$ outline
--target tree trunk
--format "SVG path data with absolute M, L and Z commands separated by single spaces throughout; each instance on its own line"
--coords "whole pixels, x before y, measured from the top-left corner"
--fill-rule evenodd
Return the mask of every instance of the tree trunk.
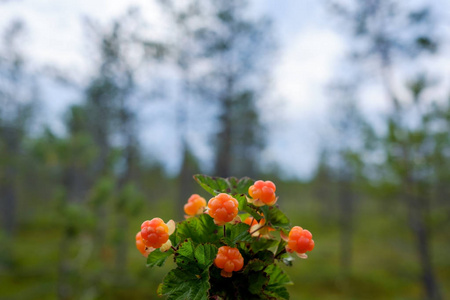
M 421 267 L 422 276 L 422 281 L 425 293 L 425 299 L 430 300 L 441 300 L 442 298 L 438 283 L 435 277 L 431 259 L 430 249 L 429 234 L 426 225 L 423 207 L 419 198 L 414 193 L 413 184 L 410 179 L 404 184 L 405 188 L 404 194 L 405 202 L 408 208 L 408 218 L 410 227 L 415 237 L 417 250 Z
M 352 257 L 352 247 L 353 225 L 353 197 L 354 197 L 351 186 L 351 182 L 347 179 L 340 179 L 338 190 L 339 204 L 340 234 L 340 262 L 342 275 L 346 276 L 351 273 Z
M 222 106 L 223 111 L 220 118 L 221 130 L 217 138 L 217 145 L 215 171 L 214 175 L 222 177 L 227 177 L 231 176 L 231 172 L 232 144 L 232 103 L 230 98 L 227 97 L 222 100 L 223 105 Z

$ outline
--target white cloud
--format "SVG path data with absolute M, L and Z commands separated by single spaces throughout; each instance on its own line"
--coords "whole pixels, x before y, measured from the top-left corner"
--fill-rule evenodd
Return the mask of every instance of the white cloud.
M 288 176 L 309 176 L 313 170 L 316 162 L 318 145 L 320 141 L 318 128 L 325 114 L 326 106 L 326 99 L 323 94 L 323 88 L 331 79 L 335 72 L 334 68 L 337 60 L 343 53 L 344 47 L 342 40 L 336 33 L 330 30 L 317 28 L 309 28 L 305 31 L 299 32 L 285 44 L 280 54 L 281 58 L 274 72 L 274 83 L 275 91 L 284 101 L 282 112 L 283 120 L 271 128 L 271 142 L 265 154 L 265 160 L 279 162 L 281 166 Z

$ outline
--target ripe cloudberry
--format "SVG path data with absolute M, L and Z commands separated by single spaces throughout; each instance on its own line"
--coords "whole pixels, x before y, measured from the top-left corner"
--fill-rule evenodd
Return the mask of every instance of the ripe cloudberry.
M 272 206 L 277 202 L 277 198 L 275 194 L 276 188 L 275 184 L 270 181 L 266 181 L 258 180 L 253 185 L 249 187 L 249 194 L 252 199 L 248 198 L 248 201 L 256 206 L 261 206 L 265 205 Z
M 260 219 L 259 222 L 254 218 L 250 216 L 245 219 L 244 222 L 250 226 L 249 232 L 255 237 L 272 238 L 270 234 L 271 231 L 275 231 L 275 229 L 269 226 L 266 226 L 264 218 Z
M 312 235 L 310 231 L 306 230 L 298 226 L 294 226 L 291 230 L 288 237 L 282 236 L 288 243 L 286 250 L 291 253 L 294 252 L 301 258 L 307 258 L 306 252 L 314 250 L 314 240 L 312 240 Z
M 141 235 L 141 234 L 140 230 L 136 235 L 136 246 L 139 251 L 142 255 L 146 257 L 148 256 L 150 252 L 154 250 L 154 248 L 147 247 L 144 242 Z
M 184 212 L 189 216 L 194 216 L 200 214 L 202 214 L 207 204 L 205 199 L 197 194 L 193 194 L 188 200 L 188 201 L 189 202 L 184 205 Z
M 166 223 L 160 218 L 154 218 L 149 221 L 144 221 L 141 226 L 141 236 L 143 241 L 146 246 L 155 249 L 160 248 L 161 251 L 167 251 L 172 245 L 169 237 L 175 230 L 175 222 L 172 220 Z
M 231 277 L 233 271 L 237 271 L 241 270 L 244 264 L 244 260 L 241 254 L 237 248 L 232 248 L 228 246 L 223 246 L 219 248 L 218 253 L 214 261 L 214 263 L 218 268 L 222 269 L 221 274 L 224 277 Z
M 231 196 L 225 193 L 221 193 L 215 197 L 211 198 L 208 203 L 208 214 L 213 218 L 216 225 L 224 225 L 229 222 L 233 221 L 237 217 L 239 204 L 237 200 Z

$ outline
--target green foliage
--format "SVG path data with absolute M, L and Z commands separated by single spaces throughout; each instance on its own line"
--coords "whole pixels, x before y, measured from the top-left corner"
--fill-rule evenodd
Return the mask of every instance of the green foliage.
M 200 185 L 203 188 L 208 192 L 215 196 L 220 193 L 237 194 L 246 194 L 248 191 L 248 189 L 255 181 L 247 177 L 239 179 L 232 177 L 228 178 L 212 177 L 200 174 L 196 174 L 198 175 L 194 175 L 194 178 Z
M 161 252 L 160 249 L 156 249 L 155 251 L 151 252 L 147 258 L 147 267 L 152 267 L 156 266 L 160 267 L 164 264 L 168 257 L 174 253 L 172 249 L 169 249 L 169 250 L 165 252 Z
M 162 266 L 173 253 L 176 267 L 168 273 L 158 288 L 158 295 L 165 296 L 169 299 L 229 299 L 290 299 L 285 286 L 292 283 L 286 273 L 276 263 L 281 262 L 288 265 L 292 265 L 292 259 L 285 249 L 286 243 L 282 240 L 273 238 L 252 237 L 249 224 L 243 223 L 228 223 L 223 226 L 217 226 L 209 215 L 205 213 L 195 217 L 191 217 L 177 224 L 176 230 L 170 238 L 173 247 L 164 253 L 158 249 L 150 253 L 147 260 L 147 267 Z M 277 230 L 289 231 L 290 227 L 289 220 L 279 208 L 265 206 L 257 207 L 247 202 L 246 193 L 254 181 L 248 178 L 243 179 L 210 177 L 203 175 L 194 175 L 195 179 L 205 190 L 213 195 L 221 193 L 229 193 L 238 199 L 240 210 L 249 213 L 259 220 L 264 217 L 266 221 L 265 226 L 269 226 Z M 231 277 L 223 277 L 220 269 L 214 265 L 214 261 L 221 246 L 227 246 L 238 249 L 244 260 L 244 265 L 241 270 L 233 272 Z M 245 213 L 241 219 L 250 215 Z

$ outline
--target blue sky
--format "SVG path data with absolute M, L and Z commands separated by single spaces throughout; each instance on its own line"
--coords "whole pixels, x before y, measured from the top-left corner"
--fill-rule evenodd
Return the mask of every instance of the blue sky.
M 270 143 L 262 156 L 269 166 L 273 161 L 281 166 L 287 176 L 306 177 L 310 175 L 316 163 L 318 146 L 326 139 L 327 122 L 329 102 L 324 92 L 325 87 L 337 73 L 346 49 L 346 38 L 335 29 L 336 25 L 322 1 L 307 0 L 303 1 L 291 0 L 260 0 L 252 2 L 252 12 L 256 14 L 266 14 L 274 20 L 274 29 L 278 45 L 277 57 L 274 63 L 269 109 L 261 111 L 270 129 L 268 135 Z M 85 32 L 82 25 L 81 18 L 88 16 L 106 25 L 112 18 L 122 15 L 128 6 L 140 6 L 145 17 L 153 23 L 152 35 L 163 35 L 165 30 L 165 21 L 157 7 L 151 1 L 139 0 L 130 1 L 124 0 L 109 1 L 105 0 L 19 0 L 6 2 L 0 5 L 0 32 L 12 20 L 18 18 L 24 20 L 28 27 L 24 50 L 36 68 L 46 65 L 54 65 L 70 73 L 72 77 L 81 82 L 91 74 L 91 67 L 85 57 L 91 54 L 85 42 Z M 163 160 L 171 171 L 178 167 L 176 136 L 165 138 L 174 126 L 158 124 L 161 128 L 150 127 L 143 137 L 143 144 L 152 145 L 153 154 Z M 55 90 L 49 86 L 43 91 L 53 99 L 45 103 L 45 113 L 49 119 L 57 120 L 53 125 L 57 130 L 62 127 L 59 121 L 67 106 L 80 100 L 77 94 Z M 382 93 L 375 83 L 367 89 L 363 108 L 371 114 L 389 109 Z M 196 141 L 196 153 L 205 162 L 211 159 L 212 153 L 207 145 L 208 141 L 206 136 L 192 134 L 192 138 Z M 450 65 L 448 51 L 438 58 L 436 64 L 440 66 L 445 85 L 449 86 L 450 78 L 448 72 Z M 436 4 L 443 8 L 447 7 L 450 13 L 450 4 L 442 0 L 436 0 Z M 441 31 L 450 30 L 450 27 L 444 27 Z

